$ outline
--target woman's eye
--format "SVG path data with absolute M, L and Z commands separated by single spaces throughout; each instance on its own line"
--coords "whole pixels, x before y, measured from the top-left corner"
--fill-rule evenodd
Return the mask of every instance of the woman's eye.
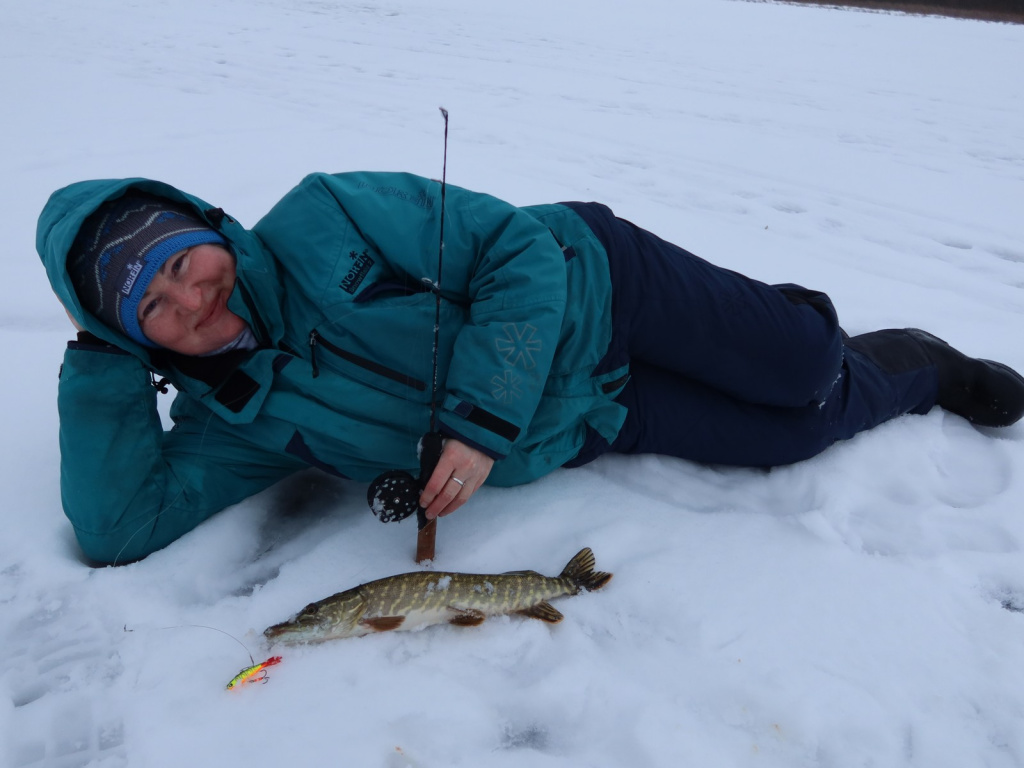
M 153 299 L 144 305 L 140 313 L 142 318 L 144 319 L 149 316 L 156 307 L 158 303 L 158 299 Z
M 172 276 L 177 276 L 184 270 L 186 261 L 190 252 L 187 250 L 174 260 L 171 266 L 171 270 Z

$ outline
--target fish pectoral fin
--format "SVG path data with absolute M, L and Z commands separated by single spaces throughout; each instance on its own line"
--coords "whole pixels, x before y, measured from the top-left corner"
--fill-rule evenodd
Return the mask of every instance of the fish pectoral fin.
M 449 610 L 453 613 L 448 619 L 448 623 L 457 626 L 476 626 L 483 623 L 486 618 L 486 614 L 476 609 L 460 609 L 449 606 Z
M 536 605 L 515 612 L 519 615 L 544 621 L 550 623 L 558 623 L 565 617 L 561 613 L 546 601 L 542 601 Z
M 384 617 L 366 618 L 359 620 L 359 624 L 367 627 L 376 632 L 384 632 L 398 629 L 405 620 L 405 616 L 382 616 Z

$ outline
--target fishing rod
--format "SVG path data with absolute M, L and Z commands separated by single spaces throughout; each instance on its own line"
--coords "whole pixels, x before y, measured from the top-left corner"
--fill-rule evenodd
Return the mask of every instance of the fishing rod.
M 430 429 L 421 439 L 419 445 L 420 472 L 418 480 L 405 470 L 390 470 L 379 475 L 368 487 L 367 500 L 373 513 L 384 523 L 404 520 L 415 512 L 418 523 L 416 561 L 422 563 L 434 559 L 437 520 L 427 520 L 424 508 L 419 505 L 419 496 L 437 466 L 443 447 L 443 436 L 439 430 L 438 418 L 440 321 L 441 317 L 441 283 L 443 264 L 447 152 L 449 115 L 445 107 L 439 107 L 444 123 L 444 148 L 441 185 L 440 226 L 436 281 L 432 283 L 431 289 L 435 295 L 435 316 L 432 357 L 432 379 Z M 426 277 L 423 282 L 431 283 Z

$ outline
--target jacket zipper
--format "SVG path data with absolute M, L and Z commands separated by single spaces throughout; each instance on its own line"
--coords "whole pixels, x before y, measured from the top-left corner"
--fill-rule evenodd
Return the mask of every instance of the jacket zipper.
M 420 391 L 425 391 L 427 386 L 424 382 L 338 347 L 325 339 L 315 329 L 310 332 L 309 339 L 310 352 L 314 379 L 319 375 L 319 369 L 316 359 L 317 348 L 322 347 L 345 360 L 359 367 L 396 382 Z
M 319 333 L 315 330 L 311 330 L 309 337 L 309 344 L 311 352 L 312 378 L 317 378 L 319 375 L 319 370 L 316 357 L 317 342 L 319 338 Z

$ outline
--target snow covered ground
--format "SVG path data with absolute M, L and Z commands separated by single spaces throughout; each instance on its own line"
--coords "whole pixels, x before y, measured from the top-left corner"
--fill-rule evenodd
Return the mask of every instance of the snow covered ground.
M 1024 426 L 983 431 L 942 412 L 899 419 L 799 465 L 766 472 L 701 466 L 658 457 L 613 457 L 515 489 L 485 489 L 439 528 L 437 569 L 485 572 L 532 568 L 552 575 L 585 544 L 616 577 L 606 590 L 558 602 L 567 619 L 557 626 L 515 618 L 466 629 L 443 627 L 289 650 L 267 684 L 228 694 L 223 685 L 250 660 L 230 632 L 262 660 L 261 630 L 312 600 L 377 577 L 413 569 L 414 524 L 382 526 L 367 512 L 363 486 L 305 474 L 223 513 L 169 548 L 128 567 L 91 569 L 82 564 L 59 500 L 56 406 L 57 369 L 70 329 L 33 251 L 35 218 L 52 189 L 82 178 L 143 175 L 186 187 L 250 225 L 309 170 L 392 169 L 440 175 L 443 104 L 451 113 L 448 179 L 522 204 L 591 198 L 718 263 L 772 282 L 795 281 L 830 292 L 850 333 L 890 326 L 924 326 L 969 352 L 1024 366 L 1024 77 L 1024 26 L 723 0 L 640 0 L 636 2 L 417 0 L 36 0 L 5 3 L 2 42 L 0 360 L 0 767 L 239 765 L 440 766 L 1021 766 L 1024 758 Z

